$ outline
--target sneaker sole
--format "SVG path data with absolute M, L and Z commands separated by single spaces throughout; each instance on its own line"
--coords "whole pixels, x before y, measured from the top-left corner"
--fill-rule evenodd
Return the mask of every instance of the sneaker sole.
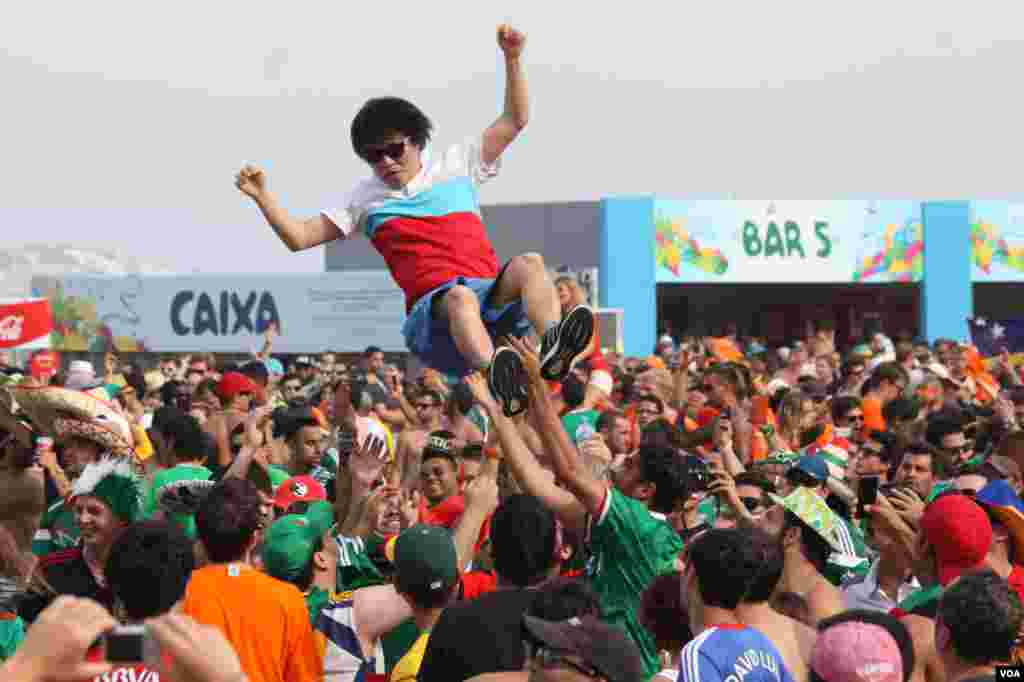
M 488 374 L 488 384 L 492 393 L 501 403 L 504 414 L 508 417 L 514 417 L 526 411 L 528 403 L 528 395 L 526 391 L 526 377 L 522 362 L 517 353 L 512 348 L 502 347 L 495 351 Z
M 579 355 L 586 350 L 593 336 L 595 321 L 593 313 L 587 306 L 577 306 L 570 311 L 560 323 L 557 341 L 542 361 L 541 373 L 544 379 L 551 381 L 562 381 L 570 372 L 573 360 Z

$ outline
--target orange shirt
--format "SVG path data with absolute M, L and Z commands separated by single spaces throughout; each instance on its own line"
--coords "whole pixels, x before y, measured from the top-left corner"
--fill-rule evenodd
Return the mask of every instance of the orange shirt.
M 194 571 L 187 586 L 183 611 L 200 623 L 214 626 L 221 630 L 234 647 L 250 682 L 319 682 L 323 676 L 323 654 L 317 644 L 302 594 L 295 586 L 272 578 L 245 564 L 213 565 Z
M 881 401 L 875 398 L 864 398 L 862 401 L 862 410 L 864 417 L 864 435 L 870 434 L 873 431 L 886 431 L 886 426 L 882 413 L 882 406 Z

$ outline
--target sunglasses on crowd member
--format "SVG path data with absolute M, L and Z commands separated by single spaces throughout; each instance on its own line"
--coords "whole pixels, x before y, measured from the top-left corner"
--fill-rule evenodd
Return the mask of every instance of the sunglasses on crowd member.
M 366 147 L 361 150 L 361 157 L 371 164 L 376 164 L 386 157 L 393 161 L 398 161 L 404 156 L 408 139 L 404 137 L 401 141 L 373 147 Z
M 845 420 L 851 422 L 864 423 L 865 419 L 863 414 L 850 414 L 845 416 Z

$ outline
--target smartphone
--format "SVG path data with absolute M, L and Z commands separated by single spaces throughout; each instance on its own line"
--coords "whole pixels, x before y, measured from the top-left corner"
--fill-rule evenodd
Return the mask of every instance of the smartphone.
M 141 663 L 158 659 L 159 649 L 157 642 L 150 636 L 145 626 L 141 625 L 118 626 L 104 636 L 104 640 L 106 656 L 106 661 L 113 663 Z
M 858 505 L 857 510 L 859 516 L 863 516 L 865 511 L 865 507 L 876 503 L 879 489 L 880 480 L 878 476 L 867 476 L 859 478 L 858 499 Z

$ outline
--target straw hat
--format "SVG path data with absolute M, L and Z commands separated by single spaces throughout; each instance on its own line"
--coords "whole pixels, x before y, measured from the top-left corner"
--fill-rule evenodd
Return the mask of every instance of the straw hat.
M 134 449 L 131 429 L 126 419 L 110 404 L 88 393 L 52 386 L 27 386 L 21 385 L 13 389 L 14 398 L 21 410 L 41 432 L 53 434 L 57 438 L 76 436 L 96 443 L 115 454 L 131 457 Z

